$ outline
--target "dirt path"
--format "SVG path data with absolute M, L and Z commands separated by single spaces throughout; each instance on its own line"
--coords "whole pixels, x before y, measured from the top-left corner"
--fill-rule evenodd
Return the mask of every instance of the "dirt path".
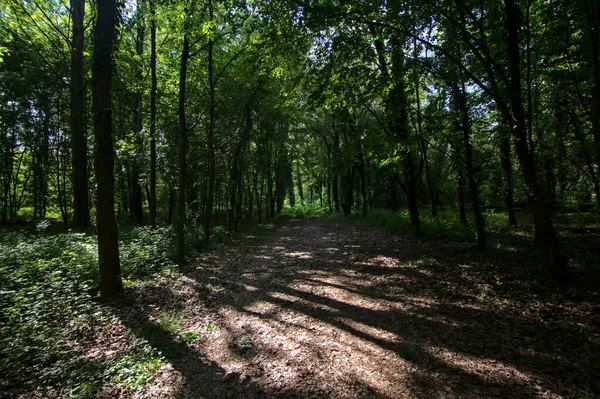
M 508 248 L 480 253 L 467 243 L 422 241 L 322 220 L 292 220 L 254 245 L 241 250 L 229 247 L 202 255 L 177 281 L 165 281 L 136 290 L 122 314 L 122 320 L 164 353 L 170 364 L 162 368 L 152 384 L 140 396 L 152 397 L 223 398 L 273 397 L 364 398 L 520 398 L 593 397 L 600 392 L 598 336 L 598 303 L 550 298 L 543 286 L 527 285 L 521 276 L 527 265 L 527 254 Z M 159 313 L 171 308 L 181 315 L 180 331 L 174 334 L 161 327 Z

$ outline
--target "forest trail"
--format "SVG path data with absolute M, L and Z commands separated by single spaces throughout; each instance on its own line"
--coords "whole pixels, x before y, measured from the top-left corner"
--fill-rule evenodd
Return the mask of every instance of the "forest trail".
M 599 392 L 599 348 L 588 339 L 600 323 L 597 304 L 582 301 L 567 303 L 544 299 L 543 287 L 533 291 L 519 276 L 524 267 L 523 254 L 515 256 L 514 250 L 492 250 L 484 255 L 468 243 L 421 240 L 329 220 L 293 219 L 256 242 L 240 249 L 232 245 L 203 254 L 186 268 L 183 278 L 162 280 L 129 292 L 120 319 L 164 354 L 170 364 L 163 366 L 140 397 L 230 398 L 290 397 L 311 398 L 530 398 L 586 397 L 586 392 Z M 180 331 L 174 334 L 162 327 L 165 311 L 179 315 Z

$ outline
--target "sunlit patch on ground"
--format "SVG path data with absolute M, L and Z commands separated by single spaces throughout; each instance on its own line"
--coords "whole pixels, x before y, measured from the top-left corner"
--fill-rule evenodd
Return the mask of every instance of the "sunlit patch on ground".
M 289 228 L 275 232 L 243 254 L 238 254 L 233 262 L 233 253 L 225 251 L 202 257 L 186 274 L 140 289 L 134 303 L 145 304 L 143 312 L 134 306 L 121 320 L 138 319 L 122 328 L 130 329 L 132 337 L 147 339 L 150 345 L 166 355 L 152 382 L 133 398 L 162 397 L 269 398 L 284 397 L 353 398 L 554 398 L 581 397 L 600 380 L 599 366 L 593 360 L 600 351 L 592 342 L 598 330 L 592 304 L 552 304 L 540 297 L 525 298 L 529 286 L 503 277 L 477 251 L 470 255 L 466 251 L 364 229 L 332 233 L 336 226 L 326 221 L 305 220 L 290 222 Z M 523 266 L 515 260 L 515 271 Z M 220 289 L 206 289 L 209 284 Z M 286 235 L 293 228 L 293 237 Z

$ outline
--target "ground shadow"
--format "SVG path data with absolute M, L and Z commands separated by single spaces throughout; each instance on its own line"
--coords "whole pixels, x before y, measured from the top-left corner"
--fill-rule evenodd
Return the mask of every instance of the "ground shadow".
M 293 220 L 242 251 L 231 246 L 203 256 L 184 270 L 185 285 L 192 290 L 187 301 L 180 302 L 191 321 L 208 309 L 213 320 L 229 335 L 228 355 L 208 361 L 210 351 L 218 349 L 210 341 L 201 347 L 188 344 L 156 322 L 146 300 L 115 308 L 125 325 L 160 351 L 184 378 L 178 393 L 184 397 L 345 397 L 384 398 L 583 397 L 600 393 L 600 350 L 597 343 L 598 303 L 591 297 L 559 298 L 540 276 L 535 250 L 525 238 L 482 253 L 467 243 L 420 240 L 407 236 L 394 236 L 375 229 L 349 228 L 326 220 Z M 148 297 L 173 297 L 171 285 L 141 288 Z M 244 373 L 229 372 L 242 368 Z

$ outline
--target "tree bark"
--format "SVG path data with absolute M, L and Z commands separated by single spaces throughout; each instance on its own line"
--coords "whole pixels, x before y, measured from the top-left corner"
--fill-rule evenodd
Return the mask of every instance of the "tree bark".
M 155 227 L 156 225 L 156 140 L 156 98 L 157 88 L 156 65 L 157 61 L 156 50 L 156 17 L 154 0 L 150 0 L 151 26 L 151 57 L 150 61 L 151 73 L 150 111 L 150 173 L 149 208 L 150 226 Z
M 71 61 L 71 108 L 70 123 L 72 150 L 72 171 L 73 203 L 73 228 L 78 229 L 86 229 L 90 224 L 87 160 L 87 140 L 84 121 L 85 111 L 85 94 L 83 57 L 84 45 L 84 16 L 85 0 L 70 0 L 72 28 Z
M 140 154 L 142 143 L 141 130 L 142 132 L 142 114 L 141 110 L 142 102 L 142 90 L 138 88 L 135 94 L 134 103 L 134 116 L 133 121 L 134 143 L 134 157 L 131 165 L 130 188 L 130 208 L 134 224 L 139 225 L 143 224 L 143 220 L 142 187 L 140 181 Z M 142 4 L 143 0 L 138 0 L 137 5 L 139 16 L 137 23 L 136 54 L 140 60 L 143 54 L 143 48 L 145 32 L 144 20 L 139 10 Z M 142 72 L 142 66 L 138 64 L 136 74 L 136 82 L 141 85 L 143 79 Z
M 208 172 L 208 183 L 207 202 L 204 223 L 204 232 L 206 240 L 210 240 L 214 196 L 215 186 L 215 165 L 214 142 L 215 112 L 215 84 L 213 74 L 213 39 L 211 35 L 208 41 L 208 73 L 209 95 L 209 119 L 207 135 Z M 209 0 L 209 21 L 213 22 L 213 13 L 212 0 Z
M 112 137 L 111 86 L 113 63 L 112 55 L 117 13 L 117 5 L 115 0 L 104 0 L 98 2 L 98 6 L 95 30 L 95 42 L 92 69 L 92 85 L 93 119 L 95 139 L 95 153 L 94 160 L 97 189 L 96 198 L 96 220 L 98 240 L 98 248 L 100 283 L 100 290 L 103 298 L 108 298 L 123 291 L 120 268 L 118 241 L 118 231 L 114 209 L 114 153 Z
M 600 171 L 600 0 L 587 0 L 584 5 L 586 14 L 589 39 L 591 46 L 591 67 L 593 75 L 593 79 L 592 98 L 593 102 L 592 113 L 592 133 L 594 141 L 595 157 L 596 164 Z
M 185 107 L 187 68 L 189 56 L 189 40 L 187 32 L 184 34 L 183 47 L 181 55 L 179 82 L 178 113 L 179 125 L 179 138 L 178 161 L 179 166 L 178 179 L 178 188 L 176 212 L 176 234 L 177 260 L 182 263 L 185 259 L 185 209 L 187 162 L 187 147 L 188 143 Z M 187 19 L 187 10 L 185 10 L 186 17 Z
M 482 249 L 486 247 L 486 238 L 484 220 L 480 208 L 478 191 L 478 187 L 475 176 L 472 152 L 472 147 L 470 142 L 471 130 L 466 91 L 463 83 L 461 87 L 455 87 L 459 107 L 460 117 L 460 125 L 463 137 L 463 143 L 465 151 L 465 161 L 469 186 L 469 190 L 476 227 L 477 241 L 478 247 Z
M 511 153 L 509 132 L 504 128 L 507 126 L 501 126 L 500 158 L 502 170 L 503 194 L 504 201 L 508 216 L 508 222 L 509 226 L 517 226 L 517 221 L 514 209 L 513 191 L 512 170 Z
M 362 216 L 367 218 L 367 196 L 366 181 L 365 162 L 363 153 L 361 152 L 358 156 L 359 169 L 361 184 L 362 209 Z

